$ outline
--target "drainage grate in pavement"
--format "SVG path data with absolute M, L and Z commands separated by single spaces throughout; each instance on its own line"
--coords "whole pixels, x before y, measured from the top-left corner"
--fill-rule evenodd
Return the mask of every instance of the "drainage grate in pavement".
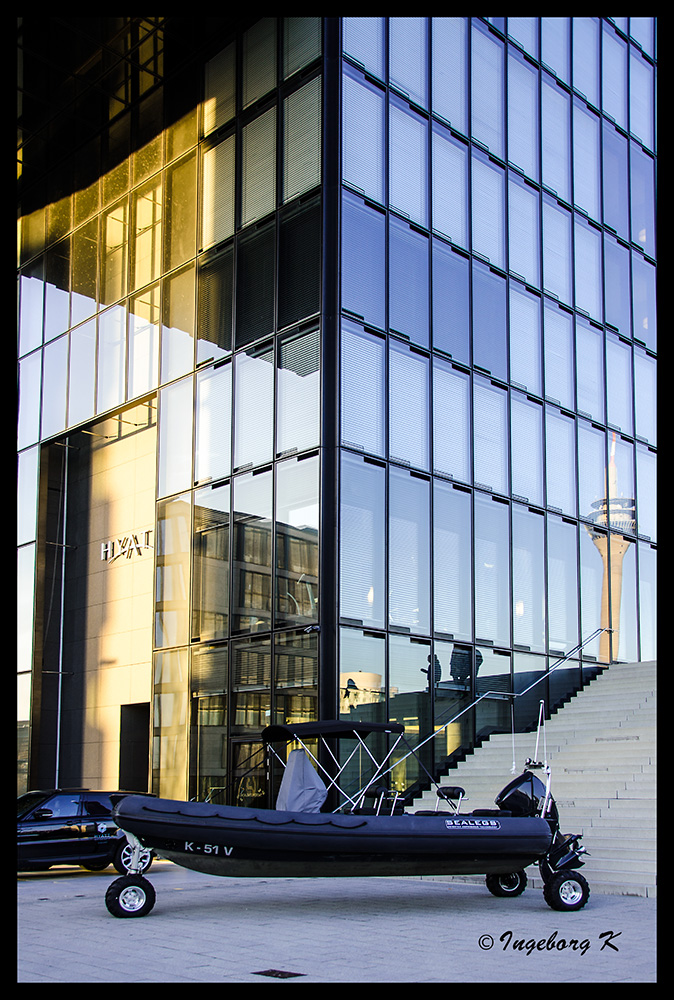
M 262 971 L 255 972 L 252 974 L 274 978 L 285 979 L 304 976 L 306 974 L 274 969 L 270 969 Z

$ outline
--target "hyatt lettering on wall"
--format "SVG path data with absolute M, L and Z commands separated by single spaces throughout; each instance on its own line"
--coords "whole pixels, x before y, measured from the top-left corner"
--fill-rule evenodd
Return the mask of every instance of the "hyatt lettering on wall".
M 142 557 L 144 550 L 152 550 L 153 546 L 150 541 L 152 528 L 144 531 L 127 535 L 123 537 L 101 543 L 101 560 L 111 563 L 122 557 L 130 559 L 135 555 Z

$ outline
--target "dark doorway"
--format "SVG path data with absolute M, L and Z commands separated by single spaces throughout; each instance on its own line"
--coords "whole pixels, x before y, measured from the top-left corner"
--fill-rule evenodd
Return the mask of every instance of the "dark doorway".
M 120 705 L 120 746 L 119 769 L 119 789 L 143 792 L 148 792 L 149 764 L 150 713 L 150 703 Z

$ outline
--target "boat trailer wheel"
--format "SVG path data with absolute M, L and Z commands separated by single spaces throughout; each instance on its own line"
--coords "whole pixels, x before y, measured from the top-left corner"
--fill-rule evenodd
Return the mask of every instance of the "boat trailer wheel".
M 545 900 L 550 907 L 558 911 L 576 911 L 584 907 L 588 900 L 590 893 L 590 888 L 584 876 L 576 872 L 558 872 L 545 882 L 543 892 Z
M 105 897 L 106 907 L 113 916 L 122 918 L 145 916 L 151 911 L 155 903 L 156 895 L 154 888 L 150 882 L 142 876 L 134 875 L 128 875 L 117 879 L 109 886 Z
M 519 870 L 511 873 L 501 874 L 491 874 L 486 876 L 486 886 L 493 895 L 500 897 L 512 897 L 517 896 L 525 891 L 527 884 L 527 876 L 525 870 Z

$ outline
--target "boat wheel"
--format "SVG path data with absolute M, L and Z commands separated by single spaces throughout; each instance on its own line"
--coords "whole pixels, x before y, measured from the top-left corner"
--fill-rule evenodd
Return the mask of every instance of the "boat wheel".
M 517 896 L 524 892 L 527 885 L 527 876 L 525 870 L 519 870 L 512 873 L 500 874 L 491 874 L 486 876 L 486 886 L 493 895 L 500 897 L 512 897 Z
M 145 916 L 151 911 L 155 903 L 156 895 L 154 888 L 150 882 L 142 876 L 128 875 L 117 879 L 109 886 L 105 897 L 106 907 L 112 915 L 120 918 Z
M 580 909 L 587 903 L 590 893 L 589 885 L 583 875 L 576 872 L 558 872 L 544 883 L 543 892 L 545 900 L 550 907 L 558 911 L 575 911 Z

